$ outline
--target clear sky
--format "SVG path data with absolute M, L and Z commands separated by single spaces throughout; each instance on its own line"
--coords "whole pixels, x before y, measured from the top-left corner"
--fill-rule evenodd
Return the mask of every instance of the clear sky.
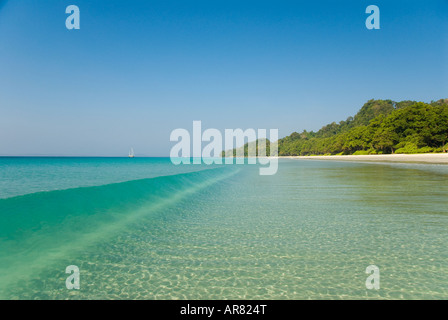
M 178 1 L 52 0 L 0 0 L 0 155 L 60 155 L 125 156 L 132 146 L 137 155 L 168 156 L 173 143 L 169 141 L 170 132 L 177 128 L 191 129 L 193 120 L 201 120 L 205 128 L 278 128 L 280 138 L 295 131 L 316 130 L 330 122 L 343 120 L 356 113 L 368 99 L 417 100 L 426 102 L 448 97 L 448 0 L 327 1 L 237 0 Z M 380 30 L 368 30 L 365 26 L 366 6 L 376 4 L 381 12 Z M 65 8 L 73 3 L 80 8 L 81 30 L 67 30 Z

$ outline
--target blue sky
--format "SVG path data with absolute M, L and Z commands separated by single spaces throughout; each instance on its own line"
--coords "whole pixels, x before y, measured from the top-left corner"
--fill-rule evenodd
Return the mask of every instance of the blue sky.
M 418 100 L 427 102 L 448 97 L 448 0 L 408 1 L 259 1 L 240 0 L 176 1 L 51 0 L 45 1 L 0 1 L 0 155 L 68 155 L 117 156 L 126 155 L 130 147 L 134 147 L 136 155 L 167 156 L 173 143 L 169 141 L 170 132 L 177 128 L 191 129 L 193 120 L 201 120 L 204 128 L 278 128 L 281 138 L 295 131 L 316 130 L 330 122 L 343 120 L 352 115 L 369 99 Z M 367 30 L 365 26 L 365 8 L 373 3 L 381 9 L 381 30 Z M 65 7 L 76 4 L 81 11 L 81 30 L 65 29 Z

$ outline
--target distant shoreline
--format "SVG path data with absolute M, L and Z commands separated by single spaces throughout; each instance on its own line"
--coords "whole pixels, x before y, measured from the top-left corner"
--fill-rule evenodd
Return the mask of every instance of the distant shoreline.
M 342 155 L 320 156 L 281 156 L 278 158 L 284 158 L 310 160 L 324 160 L 347 161 L 360 161 L 383 162 L 389 162 L 420 163 L 443 164 L 448 164 L 448 153 L 431 153 L 427 154 L 394 154 L 372 155 Z

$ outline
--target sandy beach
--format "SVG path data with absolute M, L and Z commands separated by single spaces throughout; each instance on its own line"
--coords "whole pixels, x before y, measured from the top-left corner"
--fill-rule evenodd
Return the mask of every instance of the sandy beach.
M 430 154 L 396 154 L 374 155 L 361 155 L 321 156 L 305 156 L 283 157 L 282 158 L 302 159 L 307 160 L 325 160 L 348 161 L 361 161 L 384 162 L 404 162 L 421 163 L 444 164 L 448 164 L 448 153 L 432 153 Z

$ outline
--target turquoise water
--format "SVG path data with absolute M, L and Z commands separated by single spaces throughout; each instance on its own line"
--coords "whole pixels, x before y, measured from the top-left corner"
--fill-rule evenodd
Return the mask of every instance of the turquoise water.
M 37 157 L 33 158 L 23 157 L 0 157 L 0 199 L 29 193 L 90 186 L 95 186 L 126 181 L 201 170 L 198 166 L 173 166 L 168 158 L 99 158 L 77 157 Z
M 448 212 L 446 199 L 448 192 L 448 166 L 415 164 L 384 164 L 299 160 L 280 160 L 278 173 L 273 176 L 259 176 L 257 166 L 173 166 L 168 159 L 52 158 L 2 158 L 0 165 L 0 298 L 13 299 L 367 299 L 448 299 Z M 77 264 L 81 273 L 81 290 L 67 290 L 65 286 L 65 267 Z M 365 268 L 373 264 L 380 268 L 380 290 L 367 290 Z

